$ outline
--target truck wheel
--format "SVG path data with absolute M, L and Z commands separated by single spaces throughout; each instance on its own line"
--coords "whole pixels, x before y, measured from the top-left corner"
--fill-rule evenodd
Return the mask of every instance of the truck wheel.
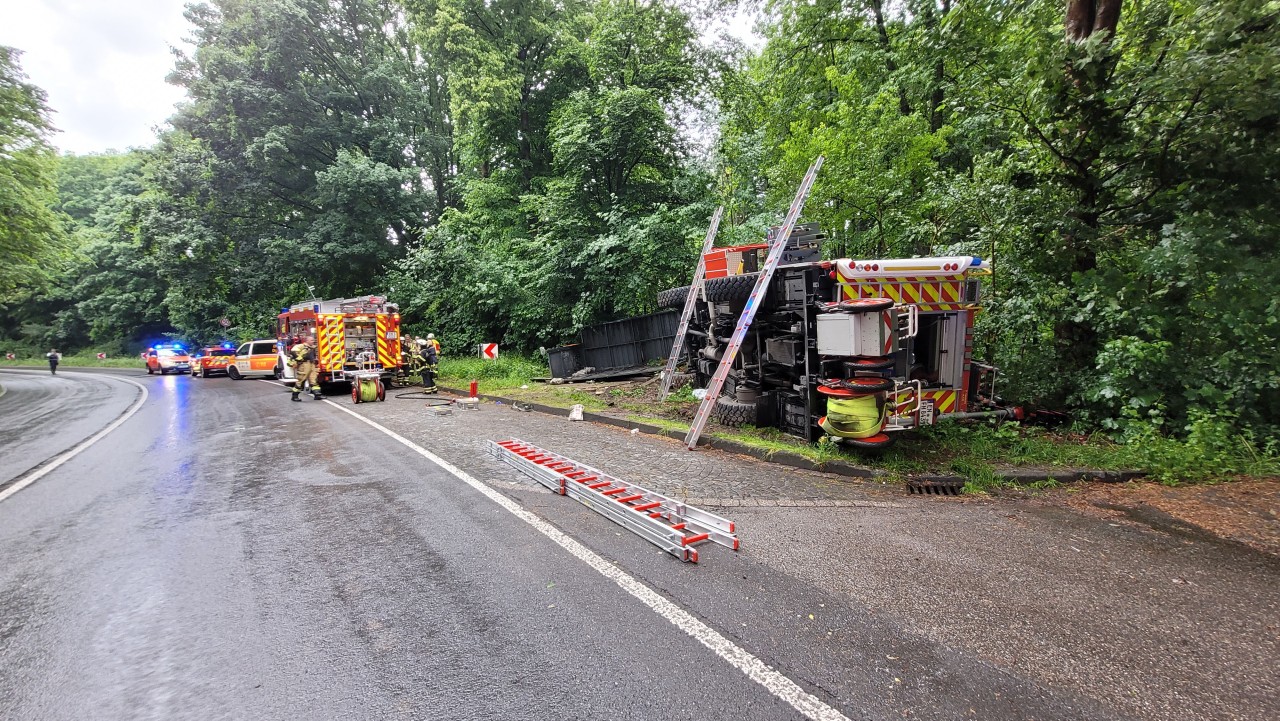
M 711 415 L 722 425 L 732 427 L 755 424 L 757 417 L 757 406 L 755 401 L 749 402 L 743 402 L 727 397 L 719 397 Z
M 686 301 L 687 295 L 690 290 L 690 285 L 661 291 L 657 297 L 658 308 L 668 308 L 683 307 Z
M 756 284 L 758 273 L 751 273 L 711 279 L 706 281 L 706 291 L 707 299 L 712 302 L 727 302 L 747 299 Z
M 243 377 L 236 366 L 228 366 L 227 370 L 229 377 L 233 380 L 241 380 Z

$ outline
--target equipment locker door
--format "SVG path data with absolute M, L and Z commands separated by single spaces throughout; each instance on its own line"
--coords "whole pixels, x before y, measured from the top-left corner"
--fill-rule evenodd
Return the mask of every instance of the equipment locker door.
M 963 376 L 964 346 L 965 328 L 962 314 L 946 313 L 940 323 L 938 373 L 938 380 L 944 388 L 960 388 Z

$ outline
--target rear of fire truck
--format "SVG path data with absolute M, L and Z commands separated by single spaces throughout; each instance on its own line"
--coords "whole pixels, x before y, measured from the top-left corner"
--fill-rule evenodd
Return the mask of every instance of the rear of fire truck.
M 402 372 L 400 317 L 397 306 L 381 296 L 369 295 L 360 297 L 309 301 L 286 308 L 278 317 L 277 335 L 287 350 L 295 337 L 314 338 L 316 342 L 320 383 L 325 384 L 347 382 L 356 374 L 377 372 L 387 386 Z M 282 357 L 281 365 L 286 383 L 293 379 L 292 371 Z
M 859 448 L 887 447 L 899 431 L 934 423 L 943 418 L 1014 413 L 997 405 L 994 392 L 995 370 L 972 359 L 972 327 L 979 305 L 979 278 L 990 272 L 990 263 L 970 256 L 875 260 L 819 260 L 823 234 L 815 223 L 796 226 L 717 400 L 713 415 L 721 424 L 773 427 L 813 442 L 825 436 Z M 762 244 L 714 249 L 706 255 L 707 276 L 685 339 L 688 366 L 697 387 L 706 387 L 718 366 L 756 282 L 771 237 Z M 682 307 L 689 288 L 676 288 L 658 295 L 662 307 Z

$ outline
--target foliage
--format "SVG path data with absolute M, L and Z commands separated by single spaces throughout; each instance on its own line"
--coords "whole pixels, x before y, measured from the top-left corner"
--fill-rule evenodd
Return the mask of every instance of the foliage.
M 150 171 L 156 191 L 149 201 L 139 232 L 170 284 L 165 300 L 172 320 L 182 331 L 207 338 L 216 337 L 222 317 L 233 322 L 233 331 L 255 336 L 266 331 L 279 307 L 313 296 L 339 297 L 379 291 L 382 270 L 420 237 L 422 219 L 440 213 L 450 194 L 445 170 L 454 160 L 440 138 L 447 133 L 437 77 L 413 39 L 414 29 L 395 4 L 378 0 L 273 0 L 255 3 L 219 0 L 188 8 L 197 50 L 190 56 L 180 54 L 171 81 L 186 89 L 188 102 L 172 120 L 175 130 L 163 136 Z
M 59 217 L 52 207 L 56 201 L 54 174 L 56 159 L 48 138 L 53 131 L 44 91 L 27 81 L 19 63 L 20 51 L 0 45 L 0 219 L 0 301 L 19 285 L 36 286 L 46 277 L 49 264 L 60 256 L 64 240 Z
M 530 383 L 533 377 L 545 377 L 549 375 L 549 370 L 546 364 L 520 355 L 506 354 L 492 360 L 487 360 L 474 357 L 469 358 L 445 357 L 439 361 L 439 379 L 446 384 L 464 385 L 473 380 L 480 381 L 483 387 L 490 392 L 501 389 L 516 388 Z
M 1114 429 L 1155 423 L 1163 434 L 1184 435 L 1199 411 L 1266 435 L 1280 427 L 1275 291 L 1280 274 L 1276 259 L 1277 173 L 1280 46 L 1275 3 L 1260 0 L 1226 4 L 1197 0 L 1066 4 L 1073 11 L 1119 12 L 1085 27 L 1067 24 L 1062 3 L 1034 0 L 1013 13 L 997 2 L 776 1 L 766 5 L 766 46 L 725 78 L 721 188 L 739 218 L 756 217 L 762 198 L 778 206 L 815 154 L 828 155 L 806 212 L 831 232 L 830 251 L 842 256 L 872 257 L 966 253 L 993 259 L 996 275 L 986 287 L 989 310 L 978 325 L 978 348 L 1005 371 L 1005 394 L 1022 401 L 1072 409 L 1082 421 Z

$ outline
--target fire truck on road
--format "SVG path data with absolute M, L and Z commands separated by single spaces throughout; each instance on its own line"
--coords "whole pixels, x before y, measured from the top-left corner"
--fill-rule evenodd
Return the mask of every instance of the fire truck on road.
M 348 382 L 357 376 L 377 372 L 386 386 L 403 370 L 398 306 L 387 301 L 384 296 L 367 295 L 354 298 L 309 301 L 293 305 L 279 314 L 276 335 L 282 346 L 282 379 L 290 385 L 295 377 L 283 356 L 297 335 L 316 339 L 320 384 Z

